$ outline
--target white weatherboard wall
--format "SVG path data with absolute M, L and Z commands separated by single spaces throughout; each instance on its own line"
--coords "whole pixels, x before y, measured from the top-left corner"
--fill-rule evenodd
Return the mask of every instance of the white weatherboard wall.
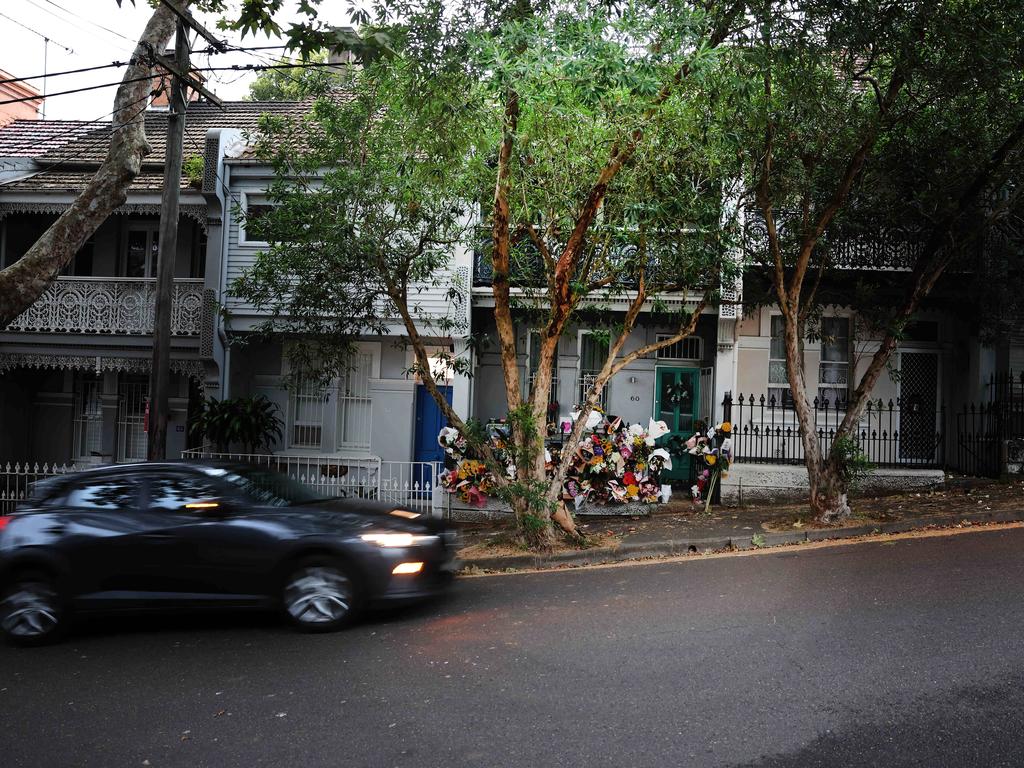
M 735 505 L 758 501 L 785 500 L 802 500 L 808 497 L 809 490 L 807 470 L 803 465 L 783 465 L 750 463 L 738 461 L 732 464 L 727 478 L 722 481 L 721 498 L 724 505 Z M 879 493 L 933 488 L 944 483 L 945 474 L 939 469 L 880 468 L 872 471 L 859 488 L 859 493 Z

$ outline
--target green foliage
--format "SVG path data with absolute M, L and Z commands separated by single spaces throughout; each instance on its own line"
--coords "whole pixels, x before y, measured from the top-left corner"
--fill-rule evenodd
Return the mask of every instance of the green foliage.
M 183 173 L 188 179 L 191 185 L 195 187 L 202 187 L 204 168 L 204 158 L 200 155 L 191 155 L 183 161 Z
M 266 70 L 260 73 L 250 85 L 248 98 L 253 101 L 298 101 L 321 94 L 341 81 L 341 77 L 337 69 L 318 65 L 327 63 L 328 57 L 327 51 L 317 51 L 301 61 L 287 58 L 278 59 L 275 64 L 287 66 L 295 64 L 308 63 L 314 65 L 306 67 L 292 67 Z
M 766 546 L 766 537 L 762 534 L 753 534 L 751 537 L 751 543 L 754 548 L 761 548 Z
M 264 396 L 258 395 L 253 397 L 242 397 L 220 400 L 210 398 L 204 402 L 190 424 L 190 436 L 197 441 L 210 441 L 219 452 L 229 451 L 232 445 L 241 444 L 250 452 L 255 453 L 262 449 L 267 449 L 282 438 L 282 423 L 278 407 Z
M 870 473 L 872 469 L 872 463 L 863 451 L 855 438 L 849 435 L 843 435 L 836 438 L 831 449 L 829 458 L 836 469 L 844 488 L 855 491 L 859 485 Z

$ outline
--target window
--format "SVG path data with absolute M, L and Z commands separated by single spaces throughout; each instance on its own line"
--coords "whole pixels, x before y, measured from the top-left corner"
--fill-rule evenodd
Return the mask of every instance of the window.
M 95 375 L 86 373 L 76 373 L 73 383 L 74 415 L 73 444 L 72 454 L 76 461 L 88 461 L 95 457 L 102 455 L 102 442 L 103 418 L 101 397 L 102 387 L 102 379 Z
M 147 455 L 146 412 L 149 395 L 149 379 L 141 376 L 122 376 L 118 383 L 118 461 L 143 461 Z
M 129 508 L 137 502 L 137 495 L 138 485 L 135 478 L 123 476 L 88 480 L 72 487 L 64 503 L 68 506 L 77 508 L 115 510 Z
M 784 319 L 782 315 L 771 315 L 771 337 L 769 354 L 768 391 L 769 404 L 774 397 L 774 404 L 781 406 L 792 406 L 793 400 L 788 380 L 786 361 L 784 334 Z
M 527 392 L 532 392 L 539 367 L 541 344 L 540 333 L 536 331 L 530 331 L 528 335 L 528 375 Z M 552 361 L 551 380 L 548 401 L 549 405 L 558 403 L 558 357 L 557 348 Z
M 598 335 L 589 331 L 582 331 L 579 337 L 579 368 L 577 384 L 577 396 L 580 404 L 586 399 L 607 359 L 609 352 L 609 338 L 605 335 Z M 602 408 L 606 408 L 608 387 L 602 389 L 597 405 Z
M 209 479 L 192 475 L 178 475 L 152 479 L 149 485 L 149 508 L 155 510 L 172 511 L 170 512 L 187 511 L 187 505 L 215 501 L 222 495 L 221 489 Z
M 126 236 L 124 258 L 124 277 L 151 278 L 156 276 L 157 270 L 157 259 L 159 243 L 159 221 L 152 222 L 133 223 L 129 226 Z
M 267 245 L 266 234 L 261 226 L 261 221 L 275 206 L 265 194 L 253 193 L 242 193 L 242 214 L 239 221 L 239 242 L 243 244 L 258 245 Z
M 293 448 L 321 448 L 324 416 L 324 408 L 328 395 L 327 391 L 317 382 L 305 380 L 299 380 L 290 392 L 289 405 L 289 446 Z
M 818 398 L 820 406 L 836 408 L 848 400 L 848 392 L 850 349 L 849 318 L 822 318 L 821 325 L 821 360 L 819 368 Z
M 338 449 L 370 449 L 372 404 L 369 391 L 369 383 L 373 370 L 373 355 L 369 352 L 357 352 L 350 362 L 350 367 L 339 376 L 338 387 L 336 442 Z
M 689 336 L 657 351 L 656 358 L 660 360 L 703 360 L 703 339 L 698 336 Z M 674 334 L 656 334 L 656 342 L 661 342 L 670 337 Z

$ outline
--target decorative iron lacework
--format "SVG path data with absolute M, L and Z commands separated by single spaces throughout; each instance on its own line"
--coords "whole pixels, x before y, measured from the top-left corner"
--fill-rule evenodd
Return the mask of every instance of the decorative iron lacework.
M 213 358 L 215 327 L 215 319 L 218 307 L 216 292 L 212 289 L 204 289 L 203 294 L 203 299 L 200 340 L 200 355 L 205 359 Z
M 151 368 L 151 360 L 147 358 L 110 356 L 66 355 L 55 355 L 24 353 L 0 353 L 0 374 L 16 368 L 71 370 L 87 370 L 99 373 L 108 371 L 122 373 L 148 374 Z M 170 365 L 171 372 L 185 376 L 202 384 L 206 375 L 201 361 L 195 360 L 172 359 Z
M 26 213 L 61 214 L 70 207 L 72 201 L 64 202 L 0 202 L 0 219 L 12 214 Z M 113 215 L 150 215 L 159 216 L 161 211 L 161 204 L 139 203 L 127 203 L 114 210 Z M 205 231 L 207 227 L 207 209 L 205 205 L 185 204 L 179 206 L 179 215 L 185 216 L 197 222 Z
M 156 295 L 156 281 L 152 279 L 126 278 L 101 279 L 61 277 L 51 284 L 40 298 L 7 327 L 11 331 L 94 334 L 99 335 L 143 335 L 152 333 Z M 176 280 L 173 289 L 171 327 L 172 336 L 194 336 L 200 334 L 203 317 L 203 282 L 199 280 Z
M 460 331 L 468 330 L 470 321 L 470 308 L 468 299 L 470 291 L 470 268 L 466 265 L 461 265 L 454 270 L 453 279 L 453 286 L 454 290 L 452 296 L 453 314 L 456 319 L 454 329 Z
M 907 230 L 894 228 L 866 233 L 838 230 L 829 237 L 822 239 L 820 250 L 827 249 L 831 264 L 838 268 L 852 269 L 901 271 L 911 269 L 920 253 L 923 243 L 920 234 Z M 748 254 L 763 255 L 768 253 L 768 238 L 766 222 L 760 212 L 751 210 L 747 214 L 744 232 L 744 245 Z M 780 238 L 784 239 L 787 235 L 787 212 L 777 211 L 776 223 Z

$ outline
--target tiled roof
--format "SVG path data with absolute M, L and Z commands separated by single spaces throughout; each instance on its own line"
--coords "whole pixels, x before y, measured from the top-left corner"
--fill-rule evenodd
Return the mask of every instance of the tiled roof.
M 85 185 L 95 172 L 92 168 L 81 170 L 50 170 L 25 177 L 0 185 L 0 191 L 61 192 L 68 191 L 77 192 Z M 145 171 L 136 176 L 130 189 L 137 192 L 152 191 L 161 191 L 163 183 L 163 173 Z M 191 188 L 188 179 L 183 176 L 181 186 L 183 190 Z
M 17 153 L 35 159 L 41 169 L 35 174 L 1 185 L 3 191 L 76 191 L 85 183 L 105 157 L 109 147 L 111 123 L 80 123 L 77 131 L 69 132 L 71 121 L 63 122 L 66 129 L 60 142 L 55 139 L 32 154 Z M 194 102 L 188 106 L 185 125 L 184 156 L 203 155 L 207 130 L 213 128 L 232 128 L 248 132 L 255 131 L 261 116 L 268 113 L 283 116 L 300 116 L 308 111 L 310 102 L 258 102 L 237 101 L 224 103 L 223 110 L 208 102 Z M 152 149 L 143 162 L 143 171 L 131 186 L 133 190 L 159 189 L 162 185 L 168 112 L 159 110 L 148 110 L 144 117 L 147 137 Z M 29 142 L 27 135 L 22 134 L 24 140 L 6 139 L 10 126 L 0 129 L 0 156 L 4 156 L 3 147 L 18 148 Z M 18 124 L 44 121 L 17 121 L 12 127 Z M 15 132 L 30 130 L 18 128 Z
M 186 112 L 184 150 L 185 157 L 204 152 L 206 132 L 212 128 L 232 128 L 251 131 L 256 130 L 260 116 L 267 113 L 278 115 L 300 115 L 309 110 L 309 102 L 257 102 L 238 101 L 224 103 L 223 110 L 208 102 L 196 102 L 189 104 Z M 110 123 L 105 123 L 102 128 L 65 145 L 58 150 L 41 156 L 40 161 L 44 163 L 98 164 L 104 160 L 109 145 Z M 160 110 L 150 110 L 145 113 L 146 134 L 152 149 L 145 159 L 144 164 L 162 166 L 164 162 L 168 112 Z
M 86 121 L 68 120 L 39 120 L 17 119 L 0 128 L 0 157 L 37 157 L 53 151 L 81 136 L 97 124 Z

